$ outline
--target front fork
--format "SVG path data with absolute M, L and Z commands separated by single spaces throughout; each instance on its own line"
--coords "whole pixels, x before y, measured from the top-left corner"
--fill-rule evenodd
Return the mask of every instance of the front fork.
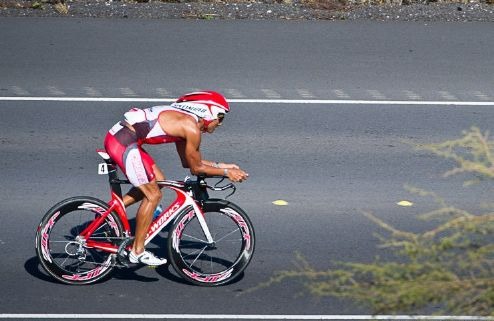
M 215 242 L 212 236 L 208 226 L 206 222 L 204 213 L 202 209 L 194 202 L 193 206 L 195 214 L 198 219 L 200 225 L 202 229 L 207 241 L 209 245 L 211 245 Z

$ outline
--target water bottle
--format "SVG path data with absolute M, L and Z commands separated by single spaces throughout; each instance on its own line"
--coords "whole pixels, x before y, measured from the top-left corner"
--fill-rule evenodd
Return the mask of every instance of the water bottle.
M 161 204 L 159 204 L 155 210 L 153 214 L 153 220 L 155 219 L 162 213 L 163 209 Z

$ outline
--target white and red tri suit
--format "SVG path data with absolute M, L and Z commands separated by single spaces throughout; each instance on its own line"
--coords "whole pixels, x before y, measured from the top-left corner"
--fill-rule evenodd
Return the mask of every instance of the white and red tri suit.
M 151 157 L 142 147 L 143 144 L 161 144 L 182 141 L 182 138 L 169 135 L 165 133 L 158 121 L 158 117 L 162 112 L 173 111 L 183 113 L 194 117 L 197 122 L 199 120 L 197 116 L 191 113 L 168 106 L 155 106 L 150 108 L 144 109 L 133 108 L 124 114 L 124 122 L 118 122 L 110 129 L 105 138 L 104 145 L 107 152 L 120 168 L 134 186 L 139 186 L 150 182 L 155 178 L 155 174 L 152 168 L 155 163 Z

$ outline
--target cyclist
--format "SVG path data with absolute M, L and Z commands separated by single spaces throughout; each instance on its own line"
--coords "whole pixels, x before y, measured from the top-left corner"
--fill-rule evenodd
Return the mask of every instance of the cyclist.
M 191 173 L 195 175 L 201 174 L 214 176 L 222 175 L 234 182 L 241 182 L 247 179 L 248 174 L 236 165 L 232 164 L 214 162 L 202 159 L 200 147 L 202 133 L 213 133 L 217 127 L 221 125 L 226 113 L 230 110 L 228 102 L 221 94 L 213 91 L 202 91 L 186 94 L 169 106 L 156 106 L 145 109 L 132 108 L 124 114 L 124 120 L 117 123 L 111 128 L 105 138 L 104 145 L 107 152 L 125 174 L 134 187 L 122 198 L 126 207 L 142 200 L 137 212 L 135 238 L 129 256 L 130 262 L 156 266 L 166 263 L 166 259 L 160 259 L 150 252 L 145 250 L 144 243 L 148 229 L 152 221 L 153 213 L 159 203 L 162 196 L 160 188 L 156 181 L 164 180 L 165 176 L 148 153 L 142 148 L 142 144 L 155 144 L 174 143 L 184 168 L 190 168 Z

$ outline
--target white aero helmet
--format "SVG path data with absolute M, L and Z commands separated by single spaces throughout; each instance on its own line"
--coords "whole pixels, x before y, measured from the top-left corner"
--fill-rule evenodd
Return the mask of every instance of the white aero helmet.
M 207 122 L 209 122 L 223 117 L 218 114 L 224 114 L 230 111 L 229 104 L 223 96 L 217 92 L 211 91 L 199 91 L 186 94 L 182 96 L 174 103 L 171 106 L 178 109 L 189 112 L 203 119 Z

